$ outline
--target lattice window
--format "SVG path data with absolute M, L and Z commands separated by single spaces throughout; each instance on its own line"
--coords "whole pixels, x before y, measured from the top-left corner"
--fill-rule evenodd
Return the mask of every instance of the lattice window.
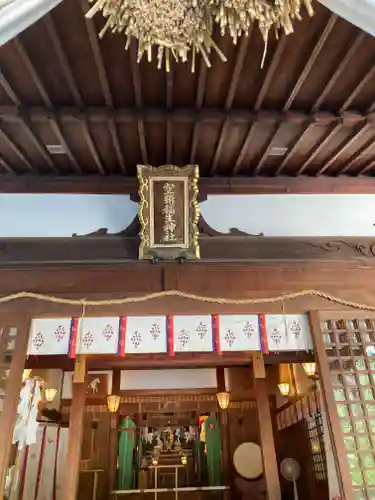
M 15 347 L 15 341 L 17 332 L 17 328 L 4 327 L 0 327 L 0 414 L 2 412 L 7 385 L 9 373 L 14 351 Z
M 334 396 L 344 441 L 355 500 L 375 500 L 375 344 L 375 317 L 368 319 L 344 319 L 323 321 L 321 325 Z
M 314 466 L 315 474 L 318 481 L 327 481 L 327 471 L 325 451 L 324 442 L 324 433 L 323 422 L 321 413 L 317 412 L 310 417 L 308 421 L 308 429 L 310 445 Z

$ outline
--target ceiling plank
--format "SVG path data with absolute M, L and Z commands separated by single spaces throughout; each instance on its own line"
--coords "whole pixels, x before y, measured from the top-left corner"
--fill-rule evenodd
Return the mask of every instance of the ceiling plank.
M 349 141 L 346 141 L 344 146 L 339 146 L 330 158 L 328 159 L 315 175 L 319 176 L 323 174 L 336 162 L 340 155 L 341 155 L 351 147 L 362 135 L 368 131 L 370 127 L 370 123 L 366 123 L 356 132 L 355 132 Z
M 323 89 L 321 93 L 310 110 L 314 112 L 318 110 L 326 97 L 332 89 L 337 81 L 352 59 L 362 42 L 365 37 L 365 33 L 361 30 L 352 44 L 351 44 L 349 49 L 339 65 Z
M 375 75 L 375 65 L 373 64 L 370 69 L 365 76 L 361 79 L 360 83 L 356 86 L 348 97 L 342 105 L 339 111 L 339 113 L 341 113 L 348 109 L 352 103 L 356 98 L 358 95 L 362 90 Z
M 64 76 L 68 85 L 75 102 L 78 107 L 83 107 L 84 105 L 79 89 L 76 83 L 70 66 L 64 50 L 60 39 L 56 30 L 54 22 L 50 12 L 43 18 L 45 23 L 47 31 L 51 39 L 53 47 L 60 65 L 63 71 Z
M 273 127 L 273 131 L 272 136 L 259 161 L 257 165 L 252 173 L 253 177 L 259 175 L 268 157 L 270 151 L 275 140 L 275 139 L 283 125 L 283 122 L 276 122 L 276 123 Z
M 247 176 L 229 177 L 202 177 L 199 181 L 199 190 L 202 195 L 239 194 L 370 194 L 375 194 L 375 177 L 362 176 L 356 177 L 349 176 L 327 177 L 323 176 L 317 177 L 310 177 L 302 175 L 297 177 L 280 176 L 276 177 L 251 177 Z M 6 174 L 0 175 L 0 193 L 15 193 L 84 194 L 123 194 L 132 195 L 138 193 L 138 182 L 136 177 L 125 177 L 117 175 L 104 176 L 100 175 L 82 175 L 54 176 L 46 175 L 38 176 L 31 173 L 22 175 Z
M 7 145 L 18 157 L 27 167 L 30 171 L 35 172 L 35 171 L 31 162 L 27 157 L 25 153 L 14 143 L 4 131 L 0 128 L 0 137 Z
M 80 123 L 82 123 L 83 133 L 88 147 L 97 167 L 100 173 L 100 174 L 105 175 L 106 173 L 104 165 L 101 159 L 98 151 L 92 137 L 88 124 L 86 120 L 84 120 Z
M 362 175 L 366 174 L 372 170 L 375 166 L 375 160 L 372 160 L 368 162 L 364 165 L 358 173 L 358 175 Z
M 123 174 L 126 174 L 126 170 L 127 171 L 123 153 L 122 152 L 119 140 L 117 128 L 116 124 L 115 119 L 114 117 L 110 117 L 108 123 L 109 130 L 111 137 L 115 150 L 117 159 L 120 165 L 121 170 Z
M 314 128 L 315 124 L 310 122 L 307 126 L 298 137 L 278 168 L 275 174 L 275 176 L 281 175 L 282 172 L 285 168 L 290 160 L 297 150 L 301 147 L 311 131 Z
M 214 155 L 210 171 L 210 175 L 212 176 L 216 173 L 218 166 L 218 164 L 220 157 L 224 144 L 225 139 L 226 139 L 229 126 L 229 120 L 227 119 L 226 118 L 221 128 L 219 139 L 216 146 Z
M 248 131 L 247 135 L 243 144 L 242 147 L 232 171 L 233 176 L 237 174 L 241 167 L 243 162 L 244 157 L 249 147 L 250 143 L 254 136 L 258 125 L 257 121 L 254 121 L 251 125 Z
M 323 48 L 325 43 L 335 24 L 338 18 L 337 14 L 331 14 L 327 23 L 325 27 L 306 64 L 303 70 L 297 80 L 284 106 L 284 111 L 288 111 L 291 107 L 298 93 L 302 86 L 305 82 L 307 77 L 319 55 Z
M 259 92 L 254 106 L 254 110 L 259 111 L 261 108 L 269 87 L 279 63 L 287 42 L 287 36 L 284 34 L 278 42 L 274 53 L 268 69 L 265 75 L 265 77 Z
M 252 27 L 251 25 L 248 35 L 243 35 L 240 40 L 239 49 L 238 47 L 236 58 L 234 70 L 231 79 L 230 83 L 227 97 L 225 103 L 225 109 L 231 109 L 234 99 L 239 80 L 241 75 L 246 54 L 249 42 L 251 35 Z
M 320 152 L 328 143 L 332 138 L 342 127 L 342 123 L 337 123 L 331 130 L 328 134 L 308 157 L 304 163 L 303 163 L 298 172 L 297 175 L 301 175 L 312 162 Z

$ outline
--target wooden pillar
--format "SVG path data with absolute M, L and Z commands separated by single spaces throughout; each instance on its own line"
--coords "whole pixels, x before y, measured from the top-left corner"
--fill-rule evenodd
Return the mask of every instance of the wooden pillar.
M 223 409 L 219 408 L 220 428 L 221 433 L 222 453 L 222 462 L 223 480 L 225 486 L 230 486 L 232 481 L 232 476 L 231 472 L 232 468 L 231 458 L 230 441 L 230 434 L 228 409 Z M 218 392 L 223 392 L 226 390 L 225 385 L 225 373 L 223 367 L 217 367 L 216 371 L 217 375 L 217 384 Z
M 12 438 L 17 414 L 17 410 L 22 383 L 22 377 L 26 358 L 30 325 L 30 319 L 23 320 L 13 324 L 17 326 L 17 333 L 15 347 L 13 357 L 10 366 L 10 370 L 5 393 L 5 398 L 3 402 L 3 408 L 0 414 L 0 500 L 3 500 L 5 482 L 10 455 L 12 447 Z M 4 326 L 4 329 L 9 327 Z
M 66 460 L 65 477 L 63 487 L 63 500 L 76 500 L 77 496 L 79 481 L 79 476 L 81 453 L 81 448 L 83 433 L 83 428 L 85 401 L 86 383 L 79 382 L 81 383 L 73 383 L 72 398 L 72 403 L 70 409 L 69 432 L 68 448 Z
M 264 365 L 263 355 L 259 353 L 253 355 L 254 385 L 259 423 L 260 436 L 263 460 L 264 471 L 266 482 L 268 500 L 281 500 L 281 494 L 275 446 L 269 400 L 268 390 Z
M 119 412 L 110 414 L 109 444 L 108 455 L 108 498 L 110 498 L 111 491 L 116 490 L 117 472 L 118 442 Z M 112 394 L 119 395 L 120 387 L 120 383 L 121 371 L 117 369 L 113 370 L 112 389 Z

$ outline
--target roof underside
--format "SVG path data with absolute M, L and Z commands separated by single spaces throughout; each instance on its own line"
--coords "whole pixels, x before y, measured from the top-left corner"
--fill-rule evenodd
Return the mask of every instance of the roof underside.
M 107 35 L 99 41 L 96 34 L 104 22 L 99 14 L 93 21 L 83 18 L 88 3 L 77 0 L 64 0 L 56 9 L 18 37 L 0 49 L 0 172 L 20 174 L 30 172 L 40 175 L 109 174 L 135 176 L 137 163 L 148 163 L 154 165 L 198 163 L 202 176 L 340 175 L 375 175 L 373 111 L 375 107 L 375 39 L 315 3 L 316 15 L 295 24 L 295 33 L 276 42 L 273 38 L 269 40 L 264 68 L 260 68 L 264 47 L 259 31 L 255 29 L 235 47 L 230 39 L 216 36 L 216 40 L 229 61 L 224 63 L 212 53 L 212 67 L 208 69 L 200 60 L 194 74 L 188 65 L 174 65 L 170 74 L 156 68 L 156 62 L 137 64 L 135 50 L 124 51 L 125 39 L 120 35 Z M 66 154 L 50 154 L 45 145 L 60 145 Z

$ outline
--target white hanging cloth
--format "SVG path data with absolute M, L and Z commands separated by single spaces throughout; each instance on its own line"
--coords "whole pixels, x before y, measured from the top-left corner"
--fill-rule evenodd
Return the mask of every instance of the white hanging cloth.
M 375 37 L 375 0 L 319 0 L 321 4 L 322 4 L 336 14 Z
M 18 447 L 19 451 L 27 445 L 35 444 L 38 426 L 37 417 L 39 403 L 41 399 L 41 382 L 31 379 L 27 380 L 21 391 L 17 414 L 17 420 L 15 426 L 13 437 L 13 443 L 18 443 Z
M 0 0 L 0 46 L 1 46 L 8 42 L 37 21 L 60 3 L 63 0 Z

